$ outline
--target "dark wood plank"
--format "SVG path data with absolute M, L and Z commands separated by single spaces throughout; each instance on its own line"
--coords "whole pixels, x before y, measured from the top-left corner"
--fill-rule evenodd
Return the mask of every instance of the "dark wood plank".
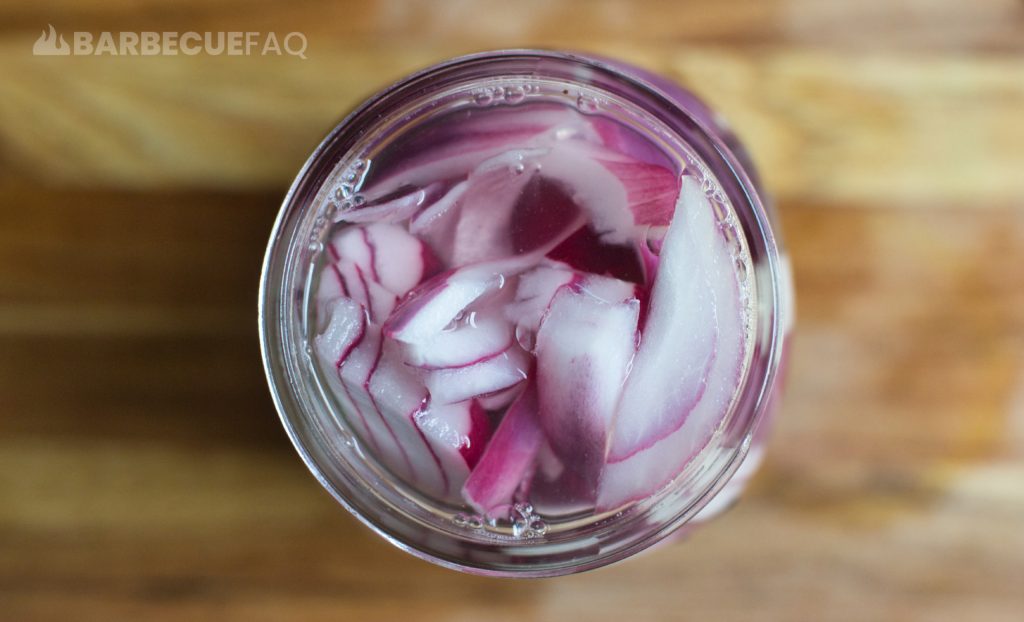
M 97 191 L 89 188 L 53 190 L 20 183 L 2 186 L 6 203 L 0 211 L 0 300 L 5 301 L 0 316 L 0 334 L 70 335 L 111 333 L 252 335 L 255 325 L 255 306 L 263 254 L 284 189 L 270 193 L 210 193 L 179 191 L 155 193 Z
M 520 583 L 468 578 L 412 560 L 360 527 L 322 492 L 287 445 L 266 397 L 251 336 L 181 338 L 140 335 L 6 337 L 1 392 L 10 408 L 0 439 L 0 598 L 19 619 L 54 619 L 71 610 L 83 620 L 120 616 L 205 619 L 390 617 L 414 610 L 425 621 L 463 616 L 549 620 L 580 614 L 596 620 L 724 617 L 731 620 L 977 619 L 1010 621 L 1022 606 L 1021 595 L 1024 442 L 1019 384 L 1024 366 L 1024 303 L 1019 286 L 1024 247 L 1024 220 L 1016 210 L 930 210 L 926 219 L 916 210 L 788 205 L 782 212 L 795 266 L 800 307 L 790 386 L 765 467 L 745 501 L 726 517 L 691 537 L 616 567 L 570 579 Z M 53 373 L 54 355 L 75 373 Z

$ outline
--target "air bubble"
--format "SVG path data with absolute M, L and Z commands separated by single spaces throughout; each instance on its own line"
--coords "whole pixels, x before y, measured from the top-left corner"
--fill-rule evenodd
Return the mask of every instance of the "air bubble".
M 442 328 L 442 332 L 450 332 L 458 329 L 464 322 L 466 315 L 464 311 L 460 311 L 446 326 Z
M 576 107 L 585 114 L 589 114 L 597 112 L 599 108 L 597 100 L 589 96 L 580 94 L 576 100 Z
M 513 505 L 513 510 L 522 517 L 526 517 L 531 515 L 533 511 L 532 505 L 528 503 L 517 503 Z
M 512 526 L 512 536 L 518 538 L 529 538 L 540 537 L 546 534 L 548 530 L 548 525 L 538 516 L 534 512 L 533 507 L 529 504 L 522 503 L 513 505 Z
M 324 248 L 323 243 L 319 241 L 314 241 L 309 244 L 308 249 L 312 254 L 318 254 L 322 252 Z
M 487 106 L 494 102 L 494 96 L 491 89 L 483 89 L 473 93 L 473 99 L 474 103 L 480 106 Z
M 529 352 L 532 352 L 535 345 L 535 337 L 532 331 L 527 329 L 521 325 L 517 325 L 515 331 L 515 336 L 518 343 L 523 349 Z
M 524 537 L 527 530 L 528 526 L 521 521 L 516 520 L 512 525 L 512 533 L 513 537 L 518 538 Z
M 460 527 L 464 529 L 483 529 L 483 521 L 475 514 L 465 514 L 461 512 L 452 517 L 452 523 L 455 523 L 456 527 Z
M 524 101 L 527 92 L 523 86 L 512 86 L 506 88 L 504 92 L 505 94 L 505 101 L 514 105 Z
M 352 197 L 352 201 L 355 206 L 361 206 L 365 204 L 367 199 L 362 194 L 357 194 Z
M 524 173 L 526 168 L 522 161 L 513 166 L 512 170 L 515 175 L 520 175 Z
M 737 258 L 735 264 L 736 262 L 736 273 L 738 278 L 741 282 L 746 281 L 748 274 L 748 269 L 746 261 L 742 258 Z

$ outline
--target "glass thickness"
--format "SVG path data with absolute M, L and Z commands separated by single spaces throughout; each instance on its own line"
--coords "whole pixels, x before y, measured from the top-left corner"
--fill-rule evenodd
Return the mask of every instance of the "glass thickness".
M 268 245 L 260 296 L 260 331 L 266 372 L 281 419 L 300 455 L 323 486 L 356 517 L 403 550 L 442 565 L 468 572 L 506 576 L 555 576 L 602 566 L 630 555 L 728 506 L 755 467 L 775 396 L 792 306 L 787 265 L 748 157 L 733 134 L 690 92 L 638 69 L 610 61 L 545 51 L 503 51 L 454 59 L 408 77 L 368 100 L 338 125 L 312 154 L 288 193 Z

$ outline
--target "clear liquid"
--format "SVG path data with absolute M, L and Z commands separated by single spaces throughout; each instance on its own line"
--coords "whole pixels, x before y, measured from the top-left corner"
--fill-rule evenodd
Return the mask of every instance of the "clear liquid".
M 474 96 L 474 103 L 434 118 L 401 136 L 368 158 L 342 163 L 323 210 L 336 224 L 325 223 L 312 291 L 314 357 L 344 421 L 367 456 L 465 529 L 485 529 L 512 537 L 537 537 L 621 508 L 601 506 L 602 486 L 620 408 L 609 405 L 609 382 L 575 382 L 576 373 L 564 380 L 577 392 L 591 387 L 605 397 L 602 408 L 587 406 L 576 411 L 558 396 L 558 381 L 543 379 L 540 349 L 577 348 L 586 365 L 601 365 L 622 355 L 621 348 L 599 357 L 600 329 L 578 344 L 559 346 L 552 318 L 553 297 L 565 288 L 588 308 L 624 316 L 623 305 L 637 307 L 635 340 L 642 343 L 681 178 L 697 178 L 710 201 L 722 245 L 727 246 L 743 324 L 731 330 L 742 333 L 742 371 L 749 362 L 753 300 L 750 257 L 730 206 L 709 172 L 682 146 L 672 149 L 600 111 L 595 99 L 580 95 L 573 104 L 534 101 L 494 107 Z M 704 447 L 718 429 L 705 426 L 699 437 L 686 439 L 687 447 Z M 629 383 L 637 351 L 628 352 L 619 385 Z M 458 301 L 438 306 L 438 298 L 458 295 Z M 580 451 L 571 440 L 574 429 L 580 431 Z M 563 426 L 558 422 L 578 419 L 584 424 Z M 425 309 L 439 316 L 427 323 Z M 474 277 L 473 266 L 487 267 Z

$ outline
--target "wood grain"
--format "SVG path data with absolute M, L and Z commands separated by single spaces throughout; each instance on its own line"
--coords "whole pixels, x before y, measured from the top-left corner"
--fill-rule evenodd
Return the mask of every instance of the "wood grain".
M 412 70 L 461 52 L 504 46 L 533 45 L 587 49 L 623 57 L 692 84 L 746 136 L 770 184 L 781 197 L 835 201 L 923 203 L 973 201 L 1006 206 L 1024 197 L 1024 149 L 1024 70 L 1020 62 L 1021 48 L 982 50 L 969 54 L 972 35 L 986 42 L 1004 31 L 1024 33 L 1024 6 L 1018 2 L 940 3 L 923 10 L 910 3 L 798 2 L 697 3 L 680 9 L 676 19 L 661 19 L 666 3 L 645 3 L 637 10 L 622 2 L 542 2 L 536 10 L 495 10 L 496 4 L 389 2 L 334 6 L 316 3 L 281 16 L 273 12 L 242 16 L 230 4 L 196 16 L 188 12 L 173 15 L 158 2 L 151 14 L 85 10 L 57 25 L 67 31 L 157 28 L 151 20 L 167 18 L 164 29 L 309 31 L 309 60 L 286 57 L 34 57 L 27 54 L 38 28 L 11 31 L 0 43 L 5 80 L 0 83 L 0 123 L 4 161 L 21 176 L 54 181 L 136 187 L 281 187 L 328 128 L 369 93 Z M 11 22 L 24 23 L 37 5 L 13 5 Z
M 231 2 L 13 2 L 0 7 L 0 553 L 0 620 L 440 620 L 1019 621 L 1024 610 L 1024 233 L 1024 4 L 1009 0 L 981 2 L 698 1 L 393 2 L 261 4 L 254 9 Z M 797 280 L 798 317 L 788 391 L 763 470 L 739 506 L 689 538 L 610 568 L 556 581 L 501 581 L 464 576 L 412 559 L 368 532 L 324 494 L 289 446 L 267 396 L 255 336 L 255 296 L 263 247 L 284 188 L 308 152 L 338 116 L 363 96 L 405 72 L 452 54 L 507 45 L 571 46 L 619 56 L 691 83 L 731 120 L 757 157 L 778 200 Z M 49 21 L 60 30 L 302 30 L 310 35 L 310 58 L 37 58 L 30 44 Z
M 1022 48 L 1019 30 L 1024 24 L 1024 11 L 1016 0 L 980 0 L 969 3 L 946 0 L 915 1 L 911 0 L 735 0 L 726 3 L 715 0 L 522 0 L 512 3 L 501 0 L 381 0 L 376 2 L 309 0 L 284 6 L 266 1 L 258 3 L 258 10 L 242 10 L 243 4 L 232 0 L 113 0 L 101 3 L 70 0 L 11 0 L 5 4 L 0 29 L 9 33 L 30 33 L 34 39 L 48 22 L 63 30 L 172 30 L 303 31 L 325 43 L 329 40 L 388 46 L 387 55 L 403 54 L 403 47 L 427 44 L 485 48 L 545 44 L 569 47 L 602 47 L 619 42 L 668 44 L 691 43 L 726 43 L 743 46 L 769 43 L 800 44 L 855 50 L 873 49 L 969 51 L 1014 51 Z

